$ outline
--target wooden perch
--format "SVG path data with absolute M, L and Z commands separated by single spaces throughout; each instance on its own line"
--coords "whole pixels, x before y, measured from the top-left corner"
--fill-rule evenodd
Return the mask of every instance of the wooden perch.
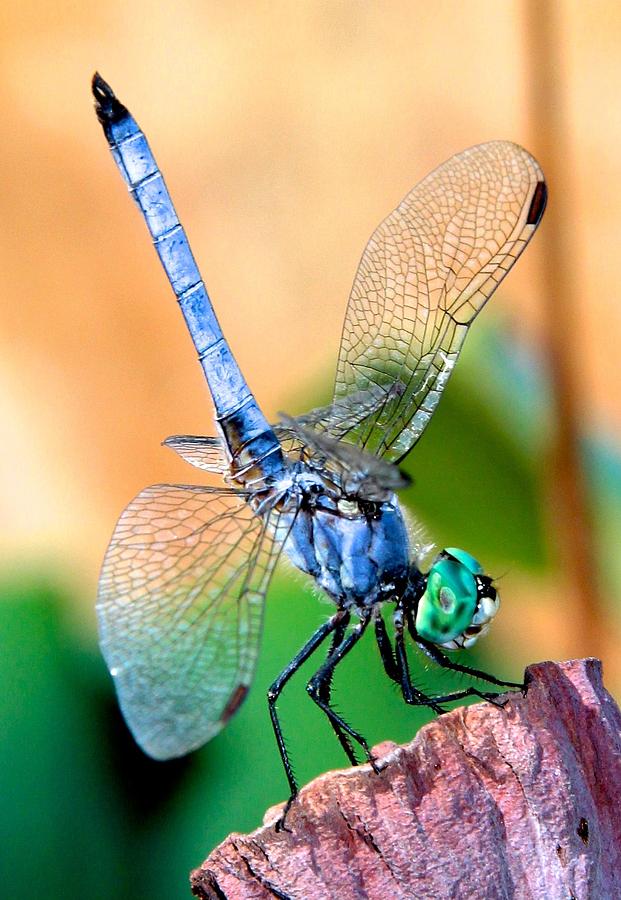
M 276 833 L 272 825 L 280 808 L 267 811 L 264 826 L 249 835 L 231 834 L 192 875 L 192 891 L 198 898 L 325 900 L 404 900 L 526 898 L 530 900 L 610 900 L 621 897 L 621 713 L 602 685 L 600 661 L 588 659 L 557 664 L 549 662 L 528 667 L 526 695 L 512 694 L 504 710 L 485 703 L 451 711 L 422 728 L 414 740 L 405 746 L 384 743 L 375 748 L 382 770 L 378 776 L 367 766 L 324 774 L 303 788 L 286 821 L 291 832 Z

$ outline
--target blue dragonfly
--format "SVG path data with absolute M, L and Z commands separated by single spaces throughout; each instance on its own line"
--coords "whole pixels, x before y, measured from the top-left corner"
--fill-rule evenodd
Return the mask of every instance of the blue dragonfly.
M 298 791 L 277 712 L 277 699 L 291 676 L 324 644 L 328 652 L 306 687 L 311 698 L 325 713 L 349 761 L 357 764 L 356 745 L 374 766 L 368 742 L 330 705 L 334 670 L 371 626 L 387 676 L 399 686 L 405 702 L 443 712 L 444 704 L 473 695 L 493 701 L 499 692 L 471 686 L 439 697 L 425 694 L 412 680 L 406 650 L 408 639 L 438 665 L 502 689 L 522 687 L 456 662 L 448 653 L 472 646 L 487 630 L 500 602 L 492 579 L 468 552 L 446 547 L 423 565 L 432 550 L 406 521 L 395 492 L 409 483 L 398 465 L 421 437 L 439 402 L 471 323 L 524 249 L 542 219 L 547 195 L 543 173 L 534 158 L 514 143 L 499 141 L 475 146 L 452 157 L 415 186 L 372 235 L 357 270 L 346 313 L 332 404 L 295 418 L 284 415 L 272 426 L 263 414 L 226 341 L 160 171 L 142 131 L 99 74 L 92 79 L 96 111 L 117 166 L 143 216 L 190 333 L 213 400 L 217 437 L 173 436 L 163 442 L 193 466 L 223 476 L 227 486 L 154 485 L 138 493 L 117 522 L 102 568 L 97 605 L 102 650 L 116 686 L 122 711 L 138 743 L 152 758 L 165 759 L 186 754 L 212 738 L 238 710 L 252 684 L 260 643 L 265 595 L 277 560 L 283 552 L 297 568 L 311 576 L 334 603 L 334 611 L 268 689 L 268 709 L 290 791 L 280 827 Z

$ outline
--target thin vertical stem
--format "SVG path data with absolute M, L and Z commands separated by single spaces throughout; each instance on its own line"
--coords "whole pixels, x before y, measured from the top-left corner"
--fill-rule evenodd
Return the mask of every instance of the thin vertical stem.
M 567 585 L 568 620 L 571 626 L 569 652 L 599 656 L 603 648 L 603 612 L 598 585 L 593 523 L 580 450 L 581 420 L 584 398 L 575 362 L 580 356 L 577 284 L 580 261 L 573 230 L 577 213 L 571 199 L 573 178 L 570 163 L 570 128 L 567 123 L 564 103 L 566 81 L 563 71 L 562 43 L 560 35 L 562 6 L 553 0 L 525 0 L 526 50 L 529 84 L 529 106 L 533 149 L 543 168 L 549 185 L 549 203 L 538 240 L 543 259 L 542 278 L 544 305 L 544 336 L 551 377 L 555 419 L 555 441 L 552 453 L 552 473 L 549 498 L 558 559 Z

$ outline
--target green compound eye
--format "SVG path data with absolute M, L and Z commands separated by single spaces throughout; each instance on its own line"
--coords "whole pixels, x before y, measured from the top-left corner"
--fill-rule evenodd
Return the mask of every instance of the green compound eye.
M 445 548 L 445 552 L 466 566 L 473 575 L 479 575 L 483 574 L 483 568 L 479 562 L 475 558 L 465 551 L 458 548 Z
M 416 630 L 422 637 L 435 643 L 443 644 L 463 634 L 471 623 L 477 604 L 477 586 L 471 566 L 466 558 L 478 567 L 478 562 L 463 551 L 448 550 L 451 555 L 463 554 L 463 561 L 455 559 L 441 559 L 432 566 L 427 577 L 427 585 L 418 605 L 416 617 Z

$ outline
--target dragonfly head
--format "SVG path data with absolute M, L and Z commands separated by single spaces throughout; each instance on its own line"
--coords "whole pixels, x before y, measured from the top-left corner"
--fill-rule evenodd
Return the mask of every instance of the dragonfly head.
M 425 586 L 417 606 L 415 623 L 417 634 L 447 650 L 469 648 L 486 632 L 499 607 L 500 599 L 490 577 L 485 575 L 479 562 L 465 551 L 455 548 L 446 548 L 437 556 L 425 578 Z

